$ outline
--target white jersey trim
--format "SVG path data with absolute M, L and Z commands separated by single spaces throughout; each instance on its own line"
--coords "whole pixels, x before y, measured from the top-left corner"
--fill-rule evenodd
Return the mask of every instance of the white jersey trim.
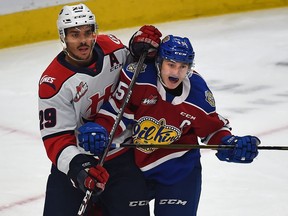
M 202 137 L 200 138 L 202 143 L 206 144 L 209 143 L 210 139 L 217 133 L 221 131 L 230 131 L 228 132 L 232 131 L 229 129 L 229 125 L 226 125 L 224 126 L 220 129 L 210 134 L 206 137 Z
M 61 171 L 67 175 L 67 174 L 69 170 L 69 165 L 71 161 L 76 155 L 81 154 L 81 153 L 77 147 L 73 145 L 70 146 L 66 147 L 61 153 L 57 161 L 57 168 Z
M 112 107 L 117 113 L 117 115 L 120 111 L 120 108 L 119 110 L 113 98 L 112 97 L 109 101 L 111 106 L 112 106 Z M 124 117 L 130 119 L 134 119 L 134 114 L 129 114 L 124 112 L 123 115 Z
M 145 166 L 140 168 L 142 172 L 143 171 L 144 172 L 154 168 L 165 162 L 169 160 L 183 156 L 188 150 L 183 151 L 177 152 L 176 152 L 172 154 L 166 155 L 168 156 L 163 157 L 158 160 L 154 161 L 154 162 L 149 164 Z

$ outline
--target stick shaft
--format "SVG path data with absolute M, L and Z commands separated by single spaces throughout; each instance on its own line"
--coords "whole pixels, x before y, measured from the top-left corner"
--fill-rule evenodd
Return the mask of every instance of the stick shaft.
M 130 99 L 130 97 L 132 93 L 132 89 L 135 83 L 138 76 L 142 69 L 144 61 L 147 55 L 147 52 L 144 52 L 141 56 L 137 64 L 137 66 L 134 74 L 128 87 L 127 91 L 124 96 L 123 103 L 116 117 L 116 119 L 112 127 L 109 137 L 108 143 L 99 161 L 99 165 L 103 166 L 106 157 L 112 144 L 112 141 L 115 135 L 116 131 L 117 128 L 123 115 L 124 111 L 125 108 Z M 85 212 L 87 206 L 89 202 L 93 192 L 89 190 L 87 190 L 79 209 L 78 214 L 78 216 L 83 216 Z
M 110 148 L 118 126 L 119 125 L 121 120 L 124 113 L 124 110 L 130 99 L 130 97 L 132 93 L 132 89 L 135 83 L 138 76 L 142 69 L 144 61 L 147 55 L 147 52 L 144 52 L 140 57 L 134 74 L 128 87 L 127 91 L 124 96 L 122 106 L 121 106 L 117 115 L 114 123 L 110 132 L 108 142 L 104 152 L 103 153 L 101 159 L 100 157 L 99 165 L 101 165 L 102 166 L 108 153 Z
M 83 216 L 87 207 L 88 203 L 91 198 L 92 194 L 92 191 L 88 190 L 87 190 L 85 195 L 83 199 L 77 214 L 77 216 Z
M 234 145 L 206 145 L 182 144 L 172 144 L 168 145 L 156 144 L 130 144 L 122 143 L 124 144 L 116 145 L 116 147 L 120 147 L 137 148 L 137 147 L 142 148 L 150 148 L 177 149 L 210 149 L 214 150 L 221 149 L 229 149 L 234 148 Z M 258 149 L 261 150 L 288 150 L 288 146 L 258 146 Z

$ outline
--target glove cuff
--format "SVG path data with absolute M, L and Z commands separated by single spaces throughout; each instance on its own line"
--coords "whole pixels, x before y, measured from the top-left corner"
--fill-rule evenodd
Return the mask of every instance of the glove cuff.
M 96 166 L 98 162 L 98 160 L 91 155 L 82 154 L 78 154 L 72 159 L 69 165 L 69 170 L 67 174 L 69 178 L 71 178 L 76 187 L 78 185 L 77 180 L 79 173 L 87 168 L 89 168 L 93 166 Z
M 133 51 L 133 48 L 132 43 L 134 38 L 137 33 L 138 32 L 135 32 L 130 39 L 128 44 L 128 48 L 132 57 L 136 60 L 139 59 L 139 55 L 138 57 L 136 56 L 135 55 Z

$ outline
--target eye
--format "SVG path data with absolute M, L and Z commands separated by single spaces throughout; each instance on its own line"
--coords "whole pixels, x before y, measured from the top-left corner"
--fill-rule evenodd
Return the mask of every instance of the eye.
M 90 37 L 94 34 L 93 33 L 90 29 L 89 31 L 86 31 L 85 34 L 86 37 Z
M 176 66 L 175 65 L 173 62 L 168 62 L 167 65 L 172 68 Z
M 76 39 L 80 36 L 79 35 L 78 33 L 72 33 L 71 36 L 72 37 Z

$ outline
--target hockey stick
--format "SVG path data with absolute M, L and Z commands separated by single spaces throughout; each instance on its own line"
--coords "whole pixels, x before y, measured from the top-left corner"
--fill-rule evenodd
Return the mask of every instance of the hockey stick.
M 170 149 L 210 149 L 214 150 L 221 149 L 230 149 L 236 147 L 233 145 L 205 145 L 181 144 L 171 144 L 167 145 L 159 144 L 129 144 L 123 143 L 121 144 L 112 144 L 117 148 L 123 147 L 134 148 L 151 148 Z M 288 150 L 288 146 L 258 146 L 258 150 Z
M 116 130 L 121 120 L 124 113 L 124 110 L 130 99 L 132 92 L 132 88 L 133 88 L 137 78 L 141 71 L 144 63 L 144 61 L 147 55 L 147 51 L 141 55 L 139 60 L 138 61 L 137 66 L 132 78 L 129 86 L 128 87 L 127 91 L 124 96 L 124 100 L 115 119 L 115 121 L 112 127 L 110 134 L 109 133 L 108 143 L 102 156 L 99 162 L 99 165 L 103 165 L 105 158 L 106 158 L 112 144 L 112 142 L 116 132 Z
M 147 55 L 147 51 L 146 50 L 140 57 L 138 61 L 137 66 L 127 90 L 127 91 L 124 96 L 124 100 L 115 119 L 115 120 L 108 138 L 108 142 L 106 147 L 99 161 L 99 165 L 103 166 L 106 157 L 112 144 L 112 141 L 115 135 L 116 131 L 117 128 L 124 113 L 124 110 L 126 106 L 130 99 L 130 97 L 132 93 L 132 89 L 135 83 L 138 76 L 142 69 L 144 61 Z M 93 191 L 87 190 L 84 198 L 81 204 L 77 215 L 79 216 L 83 216 L 84 214 L 89 201 L 90 201 Z

